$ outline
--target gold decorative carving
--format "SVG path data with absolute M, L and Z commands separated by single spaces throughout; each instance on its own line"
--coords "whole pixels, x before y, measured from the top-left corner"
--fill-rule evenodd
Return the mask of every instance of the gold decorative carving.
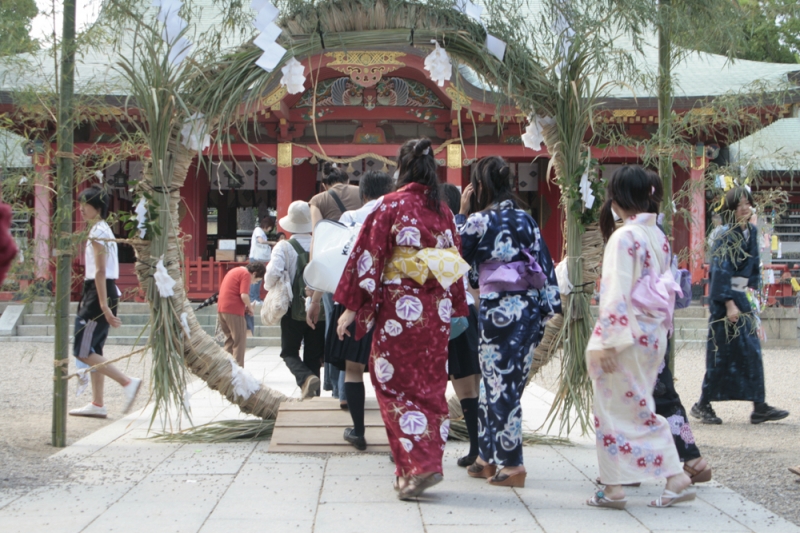
M 277 164 L 278 168 L 286 168 L 291 167 L 293 162 L 292 157 L 292 143 L 278 143 Z
M 271 108 L 274 104 L 278 103 L 288 94 L 287 90 L 285 86 L 281 85 L 271 93 L 262 99 L 261 102 L 262 107 Z
M 453 103 L 453 107 L 455 110 L 456 105 L 461 106 L 470 106 L 473 100 L 464 93 L 451 85 L 446 88 L 445 92 L 452 101 Z
M 713 109 L 709 107 L 703 107 L 699 108 L 696 108 L 689 111 L 690 114 L 702 116 L 706 116 L 713 115 L 714 113 Z
M 462 168 L 462 149 L 460 143 L 456 143 L 448 145 L 447 150 L 447 164 L 448 168 L 455 169 Z
M 617 109 L 612 111 L 612 116 L 616 118 L 621 118 L 634 117 L 638 114 L 636 109 Z
M 382 78 L 384 74 L 388 74 L 406 65 L 397 59 L 407 54 L 401 52 L 381 51 L 338 51 L 325 53 L 327 57 L 334 58 L 326 65 L 349 76 L 353 82 L 362 87 L 371 87 L 377 84 Z

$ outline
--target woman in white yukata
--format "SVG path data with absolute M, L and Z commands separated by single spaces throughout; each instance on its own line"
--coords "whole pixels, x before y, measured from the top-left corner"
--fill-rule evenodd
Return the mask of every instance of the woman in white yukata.
M 646 172 L 639 166 L 623 166 L 608 180 L 606 200 L 601 210 L 600 225 L 606 245 L 603 259 L 598 320 L 587 347 L 587 365 L 594 388 L 594 418 L 600 477 L 607 486 L 586 502 L 589 506 L 623 509 L 627 501 L 622 485 L 636 483 L 656 478 L 667 478 L 665 490 L 650 506 L 665 507 L 695 499 L 695 493 L 688 490 L 691 480 L 684 472 L 673 440 L 669 423 L 655 412 L 653 389 L 671 328 L 675 291 L 681 291 L 670 270 L 670 248 L 666 236 L 656 225 L 656 214 L 647 213 L 653 191 Z M 616 229 L 614 212 L 625 222 Z

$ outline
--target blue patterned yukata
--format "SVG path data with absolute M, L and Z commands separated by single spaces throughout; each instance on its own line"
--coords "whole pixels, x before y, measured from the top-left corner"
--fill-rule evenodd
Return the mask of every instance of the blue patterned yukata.
M 761 279 L 760 259 L 757 228 L 749 223 L 745 229 L 738 225 L 731 229 L 726 226 L 716 240 L 712 255 L 709 295 L 709 334 L 707 343 L 706 372 L 702 387 L 702 402 L 737 400 L 760 402 L 765 402 L 764 372 L 758 330 L 757 318 L 747 297 L 747 288 L 759 290 Z M 735 324 L 727 321 L 726 302 L 732 299 L 740 311 L 740 318 Z
M 512 201 L 505 201 L 486 210 L 469 216 L 459 215 L 455 218 L 462 241 L 462 255 L 472 268 L 469 275 L 471 286 L 480 288 L 480 363 L 482 375 L 479 409 L 479 445 L 481 458 L 488 463 L 506 466 L 523 465 L 522 442 L 522 413 L 520 401 L 532 365 L 534 349 L 543 337 L 545 321 L 554 314 L 561 313 L 561 304 L 552 260 L 535 222 L 527 212 L 517 208 Z

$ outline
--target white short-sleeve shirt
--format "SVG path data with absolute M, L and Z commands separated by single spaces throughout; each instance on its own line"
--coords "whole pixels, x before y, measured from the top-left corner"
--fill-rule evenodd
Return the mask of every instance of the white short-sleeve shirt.
M 85 249 L 85 279 L 90 280 L 95 279 L 96 273 L 96 266 L 94 250 L 91 242 L 96 239 L 114 239 L 116 238 L 106 221 L 100 220 L 90 230 Z M 100 241 L 106 250 L 106 279 L 115 280 L 119 279 L 119 263 L 117 243 L 108 241 Z

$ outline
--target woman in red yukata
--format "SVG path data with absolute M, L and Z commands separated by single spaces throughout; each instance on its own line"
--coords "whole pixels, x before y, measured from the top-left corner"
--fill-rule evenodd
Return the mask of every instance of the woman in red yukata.
M 357 340 L 374 327 L 370 361 L 370 373 L 396 465 L 395 487 L 401 500 L 411 499 L 442 480 L 442 457 L 450 426 L 445 391 L 448 380 L 448 345 L 451 316 L 468 316 L 464 285 L 460 280 L 470 269 L 459 253 L 460 240 L 454 224 L 453 214 L 440 197 L 435 161 L 430 139 L 409 140 L 400 150 L 397 191 L 383 197 L 365 221 L 337 289 L 334 299 L 347 309 L 339 319 L 337 331 L 340 338 L 348 334 L 347 327 L 355 321 Z

